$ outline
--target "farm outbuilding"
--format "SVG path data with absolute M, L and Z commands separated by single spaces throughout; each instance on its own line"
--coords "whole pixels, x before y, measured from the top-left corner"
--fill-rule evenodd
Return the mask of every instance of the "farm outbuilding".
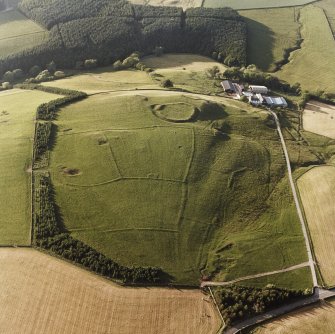
M 286 101 L 283 97 L 264 97 L 264 101 L 268 106 L 277 107 L 287 107 L 288 105 Z
M 267 94 L 269 91 L 267 87 L 265 86 L 250 85 L 249 87 L 250 91 L 256 94 Z
M 233 84 L 230 80 L 225 80 L 221 82 L 221 86 L 222 86 L 225 92 L 230 93 L 235 93 L 235 88 Z

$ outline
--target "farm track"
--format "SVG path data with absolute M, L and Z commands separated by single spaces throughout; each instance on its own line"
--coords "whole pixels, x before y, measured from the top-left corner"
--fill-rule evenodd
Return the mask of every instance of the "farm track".
M 302 229 L 305 241 L 306 248 L 309 261 L 309 265 L 311 270 L 312 278 L 314 287 L 318 287 L 317 274 L 316 276 L 315 263 L 313 257 L 312 248 L 307 231 L 306 223 L 303 215 L 302 210 L 298 196 L 295 183 L 293 179 L 291 165 L 286 145 L 281 129 L 280 123 L 278 117 L 276 113 L 269 109 L 269 111 L 274 118 L 276 123 L 277 129 L 280 139 L 285 157 L 287 168 L 290 184 L 295 203 L 300 222 Z
M 273 275 L 287 272 L 292 271 L 309 266 L 309 262 L 305 262 L 291 267 L 279 270 L 268 272 L 252 275 L 241 277 L 237 279 L 229 281 L 221 282 L 210 281 L 201 283 L 201 287 L 221 286 L 225 286 L 237 283 L 243 281 L 258 278 L 269 276 Z

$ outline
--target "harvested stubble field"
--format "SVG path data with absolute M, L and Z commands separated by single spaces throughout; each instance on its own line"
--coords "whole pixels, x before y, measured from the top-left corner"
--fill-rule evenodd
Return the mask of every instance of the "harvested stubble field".
M 258 9 L 267 8 L 288 7 L 299 6 L 314 2 L 316 0 L 238 0 L 240 1 L 234 0 L 205 0 L 203 6 L 206 7 L 216 8 L 221 7 L 229 7 L 240 10 L 245 9 Z
M 335 233 L 334 226 L 335 208 L 334 204 L 335 188 L 335 166 L 323 166 L 321 167 L 315 167 L 303 174 L 297 181 L 301 198 L 306 216 L 316 258 L 324 280 L 327 285 L 331 286 L 335 285 L 335 274 L 334 270 L 335 260 L 334 256 L 335 252 L 335 246 L 334 239 Z
M 320 305 L 318 304 L 314 306 L 305 308 L 281 317 L 260 327 L 252 332 L 254 334 L 292 334 L 290 333 L 299 334 L 333 334 L 335 326 L 335 302 L 332 300 Z
M 102 334 L 127 334 L 131 333 L 146 334 L 154 334 L 158 333 L 167 334 L 181 333 L 190 334 L 215 334 L 220 326 L 220 318 L 209 296 L 198 290 L 180 290 L 168 288 L 123 288 L 79 268 L 57 259 L 30 249 L 8 249 L 2 248 L 0 252 L 0 287 L 0 332 L 8 334 L 20 333 L 31 334 L 57 334 L 61 333 L 72 334 L 91 333 Z
M 288 8 L 261 9 L 257 10 L 246 10 L 240 11 L 240 15 L 246 18 L 248 28 L 247 59 L 248 64 L 254 64 L 259 68 L 265 71 L 272 71 L 276 70 L 276 63 L 282 62 L 285 57 L 285 50 L 294 48 L 297 44 L 299 39 L 299 24 L 297 21 L 298 9 L 294 7 Z
M 34 22 L 28 19 L 23 15 L 19 12 L 15 10 L 4 12 L 0 12 L 0 57 L 2 57 L 18 52 L 22 51 L 28 48 L 36 47 L 46 41 L 48 37 L 48 32 L 42 28 Z
M 42 103 L 56 98 L 56 95 L 35 91 L 25 91 L 16 89 L 0 93 L 0 203 L 0 245 L 11 245 L 15 244 L 26 245 L 30 244 L 31 210 L 31 171 L 32 145 L 34 134 L 34 122 L 37 106 Z
M 94 95 L 86 100 L 62 109 L 57 120 L 58 134 L 55 148 L 51 155 L 51 174 L 65 226 L 73 236 L 92 246 L 104 254 L 125 265 L 150 265 L 161 267 L 174 277 L 176 283 L 198 284 L 201 274 L 215 273 L 217 279 L 231 279 L 250 274 L 279 269 L 306 261 L 303 240 L 285 174 L 285 167 L 280 144 L 276 132 L 264 124 L 266 114 L 260 113 L 242 103 L 215 97 L 210 98 L 225 102 L 225 106 L 213 106 L 205 103 L 203 96 L 192 94 L 184 96 L 176 92 L 162 91 L 134 91 Z M 194 122 L 178 124 L 154 116 L 152 105 L 174 105 L 184 103 L 205 110 Z M 78 171 L 77 175 L 68 175 L 63 168 L 69 168 Z M 228 132 L 228 137 L 211 128 L 213 123 L 224 132 Z M 81 82 L 83 91 L 85 83 Z
M 299 82 L 303 89 L 313 91 L 322 90 L 330 92 L 335 91 L 335 44 L 334 37 L 326 18 L 324 11 L 315 5 L 308 5 L 300 10 L 301 35 L 303 39 L 300 49 L 291 53 L 290 60 L 288 64 L 282 67 L 282 69 L 275 73 L 278 77 L 293 84 Z
M 320 135 L 335 139 L 335 106 L 330 105 L 323 103 L 317 101 L 311 100 L 306 106 L 303 113 L 303 127 L 305 131 L 309 131 L 314 133 Z

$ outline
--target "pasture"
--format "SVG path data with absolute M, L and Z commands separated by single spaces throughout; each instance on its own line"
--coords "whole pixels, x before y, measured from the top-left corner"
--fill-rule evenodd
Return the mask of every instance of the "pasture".
M 46 41 L 48 37 L 48 32 L 42 28 L 34 22 L 28 19 L 19 12 L 15 10 L 4 12 L 0 12 L 0 58 L 15 53 L 22 51 L 28 48 L 36 47 Z
M 1 268 L 0 279 L 0 332 L 10 334 L 19 333 L 49 334 L 64 333 L 79 334 L 83 333 L 110 334 L 126 334 L 130 333 L 147 334 L 154 334 L 158 333 L 167 334 L 180 333 L 191 334 L 216 334 L 221 324 L 219 316 L 209 296 L 204 294 L 199 290 L 184 290 L 157 288 L 123 288 L 77 267 L 31 249 L 0 249 L 0 264 Z
M 300 310 L 278 318 L 275 320 L 260 326 L 251 333 L 255 334 L 286 334 L 290 333 L 299 334 L 329 334 L 334 332 L 335 324 L 335 304 L 334 300 L 332 300 L 322 304 L 317 304 L 313 306 L 304 308 Z
M 216 97 L 226 104 L 222 106 L 207 102 L 195 94 L 183 95 L 177 92 L 147 90 L 106 93 L 92 96 L 85 100 L 62 109 L 56 122 L 58 129 L 56 145 L 51 154 L 51 173 L 56 192 L 56 201 L 60 208 L 65 227 L 72 236 L 85 242 L 104 254 L 124 265 L 159 266 L 169 273 L 176 283 L 199 284 L 199 278 L 203 275 L 215 275 L 217 279 L 230 279 L 255 273 L 279 269 L 306 261 L 306 257 L 303 240 L 288 185 L 281 148 L 276 133 L 265 125 L 266 115 L 251 108 L 240 110 L 244 104 Z M 152 108 L 158 105 L 164 106 L 173 120 L 157 117 Z M 189 119 L 188 111 L 189 106 L 200 109 L 196 119 Z M 175 120 L 188 120 L 179 125 Z M 180 108 L 181 103 L 188 108 Z M 73 169 L 77 173 L 67 173 Z
M 276 70 L 277 64 L 283 61 L 286 56 L 286 50 L 294 48 L 297 44 L 299 39 L 299 24 L 297 21 L 298 9 L 294 7 L 288 8 L 263 9 L 255 10 L 246 10 L 240 11 L 240 15 L 246 18 L 248 30 L 247 53 L 247 64 L 254 64 L 260 69 L 264 71 L 272 71 Z
M 304 7 L 300 11 L 300 23 L 302 24 L 301 35 L 304 40 L 299 50 L 293 52 L 290 57 L 290 61 L 287 65 L 283 66 L 281 70 L 275 73 L 278 77 L 291 83 L 299 82 L 303 89 L 312 91 L 323 90 L 331 92 L 335 90 L 335 47 L 334 38 L 326 17 L 322 9 L 313 5 Z
M 113 71 L 112 68 L 105 68 L 103 69 L 98 69 L 94 71 L 75 75 L 71 77 L 49 82 L 42 83 L 43 85 L 48 86 L 82 91 L 88 94 L 92 94 L 111 91 L 146 88 L 153 88 L 155 85 L 146 72 L 132 70 L 124 71 Z
M 327 285 L 331 286 L 335 286 L 335 276 L 334 269 L 335 261 L 334 256 L 335 252 L 334 235 L 335 235 L 334 224 L 335 208 L 334 204 L 335 188 L 335 166 L 323 166 L 321 167 L 315 167 L 303 174 L 297 181 L 298 186 L 306 217 L 317 262 L 324 280 Z
M 31 211 L 31 169 L 32 145 L 34 134 L 34 120 L 37 106 L 42 103 L 53 99 L 57 96 L 37 91 L 26 91 L 13 89 L 15 90 L 5 91 L 0 93 L 0 199 L 0 245 L 14 245 L 12 244 L 26 245 L 30 245 Z
M 150 57 L 144 58 L 143 63 L 147 66 L 155 70 L 151 75 L 154 81 L 158 84 L 166 79 L 170 79 L 174 83 L 174 87 L 186 89 L 193 92 L 205 94 L 209 94 L 213 92 L 220 92 L 222 91 L 221 87 L 215 85 L 214 81 L 210 78 L 208 76 L 206 72 L 207 70 L 217 66 L 221 72 L 224 72 L 227 67 L 210 58 L 198 55 L 182 54 L 168 54 L 158 57 Z
M 257 9 L 270 8 L 289 7 L 305 5 L 316 1 L 314 0 L 251 0 L 253 1 L 247 0 L 242 0 L 238 1 L 234 0 L 205 0 L 203 6 L 204 7 L 216 8 L 225 7 L 230 7 L 234 9 L 240 10 L 247 9 Z
M 330 105 L 322 103 L 317 101 L 311 100 L 306 106 L 303 112 L 303 127 L 305 131 L 313 132 L 313 133 L 335 139 L 335 106 Z

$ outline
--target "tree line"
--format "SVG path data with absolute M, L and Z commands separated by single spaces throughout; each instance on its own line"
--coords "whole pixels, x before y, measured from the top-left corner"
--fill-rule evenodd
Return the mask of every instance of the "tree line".
M 304 291 L 300 290 L 291 290 L 278 288 L 270 284 L 263 288 L 257 288 L 234 285 L 216 288 L 215 293 L 215 298 L 225 322 L 228 326 L 245 319 L 265 313 L 270 310 L 304 297 L 311 293 L 308 289 Z

